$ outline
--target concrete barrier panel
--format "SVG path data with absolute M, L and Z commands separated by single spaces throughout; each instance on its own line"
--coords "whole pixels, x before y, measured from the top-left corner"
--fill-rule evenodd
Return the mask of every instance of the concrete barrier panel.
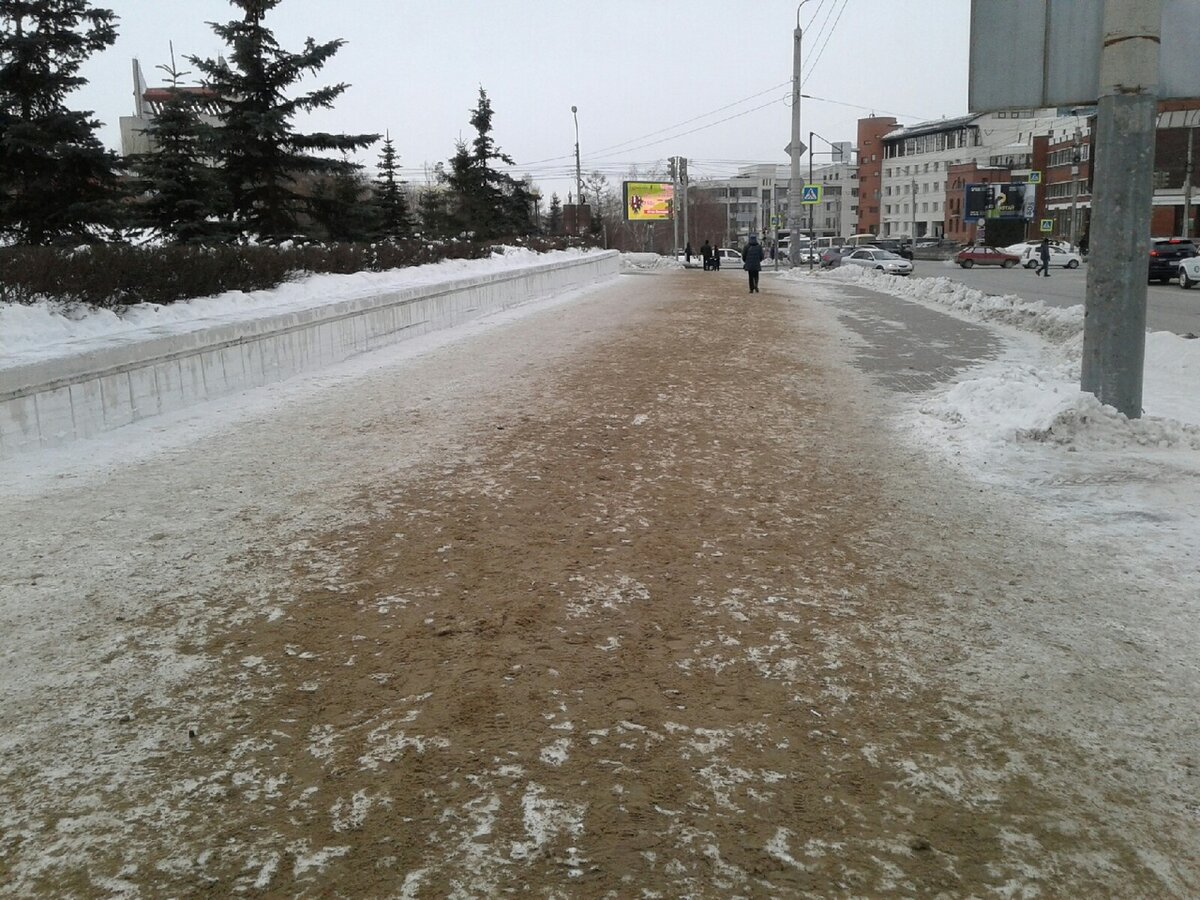
M 129 333 L 77 340 L 70 355 L 0 367 L 0 458 L 56 446 L 208 400 L 279 381 L 346 360 L 352 356 L 511 306 L 581 287 L 618 274 L 618 253 L 610 251 L 566 261 L 557 261 L 421 287 L 410 287 L 246 321 L 214 317 L 174 326 L 156 326 Z

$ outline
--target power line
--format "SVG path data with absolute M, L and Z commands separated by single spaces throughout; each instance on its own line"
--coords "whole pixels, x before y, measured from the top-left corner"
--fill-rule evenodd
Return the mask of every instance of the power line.
M 590 152 L 592 158 L 636 142 L 670 131 L 711 116 L 760 97 L 767 92 L 789 84 L 791 79 L 758 91 L 749 96 L 664 128 Z M 535 165 L 562 160 L 570 160 L 574 158 L 570 154 L 562 156 L 533 161 L 528 165 Z
M 802 85 L 812 73 L 820 59 L 842 16 L 848 4 L 848 0 L 842 0 L 842 4 L 832 25 L 825 37 L 824 42 L 809 67 L 808 72 L 802 75 Z M 832 13 L 834 6 L 830 6 L 830 15 Z

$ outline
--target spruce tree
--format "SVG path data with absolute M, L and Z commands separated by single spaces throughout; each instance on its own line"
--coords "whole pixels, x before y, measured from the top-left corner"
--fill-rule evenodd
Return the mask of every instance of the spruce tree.
M 313 236 L 331 242 L 364 242 L 374 239 L 379 229 L 377 210 L 371 201 L 372 195 L 371 186 L 357 168 L 345 171 L 311 175 L 311 191 L 308 204 L 309 212 L 316 226 Z
M 547 230 L 550 235 L 557 235 L 561 234 L 562 228 L 562 207 L 561 202 L 556 192 L 552 193 L 548 217 L 548 226 Z
M 493 167 L 493 163 L 514 164 L 512 158 L 498 148 L 491 136 L 493 111 L 485 90 L 481 86 L 477 105 L 470 118 L 470 124 L 476 129 L 476 136 L 469 148 L 463 141 L 458 142 L 455 155 L 451 162 L 448 184 L 454 199 L 454 214 L 459 228 L 481 239 L 528 234 L 533 230 L 530 209 L 530 194 L 524 183 Z
M 173 50 L 171 64 L 158 66 L 169 78 L 169 98 L 145 131 L 152 145 L 151 151 L 136 157 L 133 162 L 137 188 L 147 195 L 137 208 L 133 223 L 150 229 L 168 241 L 179 243 L 220 241 L 234 236 L 231 227 L 220 219 L 224 206 L 223 184 L 217 173 L 206 161 L 212 151 L 212 129 L 202 121 L 195 93 L 180 89 L 180 78 L 187 73 L 177 71 Z
M 87 0 L 0 0 L 0 234 L 21 243 L 39 245 L 65 239 L 92 240 L 107 226 L 115 224 L 116 155 L 104 148 L 94 134 L 99 125 L 88 112 L 67 109 L 66 97 L 87 81 L 78 74 L 81 66 L 93 53 L 111 45 L 116 39 L 115 17 L 111 10 L 93 8 Z
M 380 238 L 388 240 L 402 239 L 411 235 L 412 225 L 407 202 L 402 187 L 404 183 L 398 176 L 398 163 L 393 141 L 388 133 L 385 137 L 378 165 L 378 176 L 374 183 L 373 199 L 378 221 L 378 234 Z
M 226 178 L 233 213 L 244 231 L 267 240 L 285 239 L 301 231 L 300 218 L 306 207 L 295 180 L 306 174 L 349 174 L 360 168 L 346 159 L 314 155 L 325 150 L 346 154 L 374 143 L 379 135 L 299 134 L 294 128 L 295 115 L 333 106 L 335 100 L 349 87 L 345 83 L 320 88 L 288 98 L 288 94 L 306 73 L 316 73 L 345 44 L 341 39 L 319 44 L 309 37 L 302 51 L 293 53 L 281 48 L 263 18 L 283 0 L 229 0 L 244 15 L 224 25 L 212 23 L 213 30 L 229 46 L 229 61 L 189 58 L 207 77 L 209 86 L 222 98 L 221 126 L 216 133 L 216 153 Z

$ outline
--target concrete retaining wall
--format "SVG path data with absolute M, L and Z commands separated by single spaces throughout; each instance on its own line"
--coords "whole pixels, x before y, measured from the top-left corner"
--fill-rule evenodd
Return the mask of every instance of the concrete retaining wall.
M 67 443 L 210 399 L 284 380 L 417 335 L 454 325 L 513 305 L 580 287 L 618 273 L 618 254 L 614 251 L 577 260 L 549 262 L 514 270 L 407 289 L 249 321 L 196 320 L 188 326 L 157 326 L 130 333 L 76 341 L 71 355 L 0 369 L 0 458 Z

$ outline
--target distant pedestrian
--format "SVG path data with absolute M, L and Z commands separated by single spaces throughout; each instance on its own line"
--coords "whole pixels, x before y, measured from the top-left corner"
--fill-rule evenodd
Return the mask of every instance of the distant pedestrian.
M 1040 263 L 1035 271 L 1035 275 L 1043 275 L 1050 278 L 1049 266 L 1051 255 L 1050 247 L 1048 238 L 1043 238 L 1039 247 L 1038 252 Z
M 713 250 L 707 238 L 702 245 L 700 253 L 703 259 L 703 269 L 706 271 L 710 270 L 712 266 L 712 262 Z
M 691 258 L 693 254 L 693 251 L 691 247 L 690 242 L 686 243 L 684 252 L 685 256 L 685 263 L 690 264 Z
M 712 270 L 719 271 L 721 266 L 720 248 L 714 247 L 712 250 Z
M 748 272 L 749 282 L 749 293 L 759 292 L 759 281 L 761 266 L 764 256 L 763 248 L 755 235 L 751 234 L 748 242 L 742 252 L 744 269 Z

